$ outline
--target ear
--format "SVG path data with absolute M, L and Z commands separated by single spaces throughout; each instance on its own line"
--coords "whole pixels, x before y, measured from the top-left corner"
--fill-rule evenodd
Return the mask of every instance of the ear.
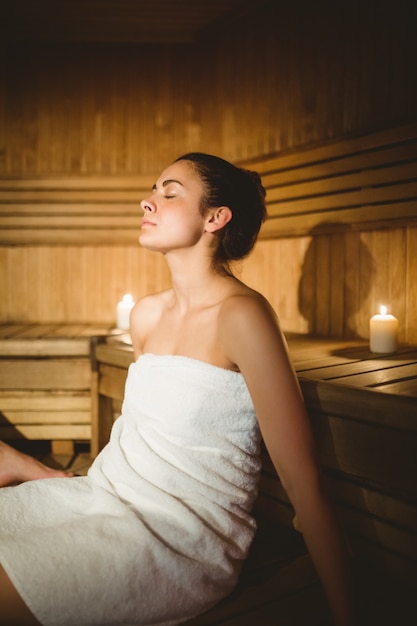
M 222 206 L 211 210 L 208 216 L 205 231 L 213 233 L 221 229 L 231 220 L 233 215 L 231 209 L 226 206 Z

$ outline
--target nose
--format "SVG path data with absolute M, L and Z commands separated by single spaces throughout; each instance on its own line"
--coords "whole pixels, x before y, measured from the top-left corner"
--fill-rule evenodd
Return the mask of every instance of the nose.
M 149 212 L 153 212 L 155 211 L 155 207 L 153 203 L 149 200 L 147 199 L 145 199 L 140 202 L 140 205 L 144 213 Z

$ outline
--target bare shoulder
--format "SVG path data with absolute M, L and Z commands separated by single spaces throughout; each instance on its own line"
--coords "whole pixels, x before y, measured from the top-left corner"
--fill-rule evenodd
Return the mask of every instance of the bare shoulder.
M 158 314 L 163 308 L 165 303 L 172 292 L 171 290 L 165 291 L 145 296 L 136 302 L 132 310 L 132 316 L 141 318 L 143 316 L 147 316 L 150 314 Z
M 267 354 L 283 357 L 287 352 L 286 343 L 279 324 L 278 316 L 266 298 L 256 291 L 246 288 L 227 298 L 222 305 L 219 326 L 219 334 L 226 353 L 231 361 L 240 369 L 244 369 L 248 361 L 255 363 L 258 355 L 262 354 L 264 360 Z
M 131 312 L 130 321 L 130 332 L 135 353 L 137 356 L 142 352 L 141 348 L 146 338 L 158 322 L 172 293 L 171 290 L 161 292 L 145 296 L 136 302 Z
M 241 290 L 231 295 L 223 302 L 221 311 L 222 321 L 226 326 L 231 325 L 235 327 L 237 324 L 243 328 L 249 324 L 253 324 L 256 320 L 265 322 L 269 320 L 275 327 L 278 323 L 277 315 L 267 299 L 261 293 L 244 286 Z

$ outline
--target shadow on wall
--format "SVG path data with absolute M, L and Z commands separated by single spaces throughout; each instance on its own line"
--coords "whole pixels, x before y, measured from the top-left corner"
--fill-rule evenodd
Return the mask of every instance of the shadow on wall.
M 361 239 L 361 233 L 354 230 L 348 225 L 323 222 L 310 231 L 311 241 L 306 251 L 302 267 L 298 288 L 298 309 L 308 324 L 308 332 L 315 335 L 355 338 L 368 336 L 369 300 L 375 272 L 375 268 L 373 258 L 368 248 Z

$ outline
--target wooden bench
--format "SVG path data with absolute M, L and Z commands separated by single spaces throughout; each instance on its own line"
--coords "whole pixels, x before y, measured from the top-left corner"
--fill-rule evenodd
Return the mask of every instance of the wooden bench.
M 314 233 L 318 234 L 347 229 L 385 228 L 406 224 L 417 220 L 417 123 L 376 132 L 346 137 L 339 140 L 243 162 L 242 165 L 259 172 L 267 192 L 268 219 L 261 230 L 260 238 L 273 238 L 304 235 Z
M 326 232 L 348 228 L 378 228 L 402 224 L 417 220 L 417 123 L 345 138 L 313 146 L 302 147 L 287 153 L 263 156 L 240 164 L 259 171 L 267 191 L 268 218 L 261 231 L 261 238 L 276 238 Z M 148 194 L 159 172 L 126 176 L 114 175 L 101 176 L 93 175 L 60 177 L 46 176 L 27 178 L 0 178 L 0 245 L 78 245 L 137 244 L 139 221 L 139 201 Z
M 349 543 L 355 570 L 356 591 L 364 625 L 414 624 L 417 616 L 413 601 L 417 584 L 417 348 L 404 346 L 394 355 L 373 355 L 365 341 L 348 341 L 288 335 L 289 348 L 303 391 L 312 422 L 325 481 Z M 259 520 L 260 529 L 238 587 L 232 595 L 212 610 L 189 622 L 189 626 L 205 626 L 217 624 L 236 626 L 289 624 L 302 626 L 331 625 L 326 603 L 301 535 L 293 529 L 294 512 L 264 447 L 262 453 L 263 468 L 255 513 Z M 125 335 L 98 343 L 95 350 L 100 411 L 99 441 L 102 446 L 107 440 L 111 426 L 120 409 L 127 369 L 133 358 L 129 337 Z
M 91 442 L 93 454 L 97 453 L 96 433 L 97 427 L 95 404 L 97 398 L 95 374 L 91 365 L 92 346 L 97 336 L 110 333 L 109 325 L 75 324 L 52 324 L 48 325 L 24 324 L 1 324 L 0 329 L 0 440 L 51 440 L 53 451 L 73 449 L 73 441 Z

